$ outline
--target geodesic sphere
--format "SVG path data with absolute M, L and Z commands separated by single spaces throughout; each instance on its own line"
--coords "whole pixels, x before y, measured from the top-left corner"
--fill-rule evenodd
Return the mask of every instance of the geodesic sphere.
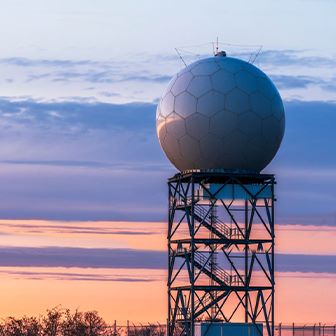
M 195 62 L 185 68 L 172 78 L 158 105 L 156 114 L 157 132 L 161 146 L 169 159 L 179 171 L 192 170 L 218 170 L 260 172 L 275 156 L 283 137 L 285 126 L 285 119 L 283 103 L 278 91 L 268 76 L 252 64 L 239 59 L 222 56 L 215 56 Z

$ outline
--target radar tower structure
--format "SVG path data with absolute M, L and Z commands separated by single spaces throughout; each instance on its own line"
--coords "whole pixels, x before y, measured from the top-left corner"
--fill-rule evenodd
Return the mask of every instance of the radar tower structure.
M 275 297 L 274 230 L 275 180 L 274 175 L 260 172 L 271 162 L 279 148 L 285 131 L 285 115 L 281 96 L 268 76 L 254 65 L 250 62 L 228 56 L 225 51 L 219 51 L 217 39 L 214 56 L 198 60 L 188 65 L 172 78 L 157 107 L 157 133 L 162 149 L 179 172 L 168 180 L 168 311 L 167 330 L 168 336 L 203 336 L 226 335 L 255 336 L 274 336 L 274 303 Z

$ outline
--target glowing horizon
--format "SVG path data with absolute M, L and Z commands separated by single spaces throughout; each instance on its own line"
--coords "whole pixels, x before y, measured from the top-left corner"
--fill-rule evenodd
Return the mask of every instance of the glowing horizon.
M 13 264 L 31 261 L 31 266 L 4 266 L 0 261 L 0 278 L 2 282 L 0 293 L 5 304 L 0 307 L 0 316 L 40 315 L 48 308 L 60 305 L 71 309 L 96 310 L 111 324 L 116 319 L 120 325 L 129 320 L 135 323 L 159 322 L 164 324 L 166 317 L 166 282 L 165 255 L 166 243 L 165 222 L 155 222 L 97 221 L 93 222 L 32 220 L 0 220 L 1 232 L 7 243 L 0 247 L 0 253 L 9 257 Z M 303 322 L 318 321 L 332 322 L 333 315 L 332 310 L 333 303 L 336 298 L 334 294 L 330 295 L 336 278 L 336 273 L 310 272 L 307 268 L 306 272 L 281 271 L 276 273 L 276 315 L 277 323 Z M 288 255 L 298 255 L 314 256 L 317 251 L 319 256 L 336 256 L 336 251 L 333 243 L 336 233 L 335 227 L 325 227 L 294 225 L 276 225 L 277 253 Z M 121 269 L 112 261 L 108 268 L 98 265 L 103 254 L 93 255 L 97 259 L 89 260 L 89 255 L 100 249 L 112 251 L 108 258 L 118 258 L 119 253 L 114 257 L 113 251 L 132 253 Z M 137 264 L 142 265 L 143 250 L 155 254 L 148 254 L 146 258 L 156 258 L 156 253 L 160 254 L 160 263 L 151 263 L 155 268 L 137 268 Z M 308 304 L 307 292 L 312 288 L 321 288 L 312 294 L 327 309 L 323 310 Z M 33 266 L 40 263 L 39 256 L 46 255 L 51 266 Z M 79 253 L 84 253 L 83 257 L 67 252 L 79 248 Z M 82 264 L 82 259 L 87 262 L 81 266 L 71 266 L 72 262 Z M 61 267 L 63 260 L 67 260 L 70 265 Z M 53 262 L 61 258 L 58 266 L 53 266 Z M 147 309 L 142 309 L 145 301 Z

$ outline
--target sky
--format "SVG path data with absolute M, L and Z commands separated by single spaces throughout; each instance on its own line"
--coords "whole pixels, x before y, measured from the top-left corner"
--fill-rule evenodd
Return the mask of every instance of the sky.
M 286 112 L 286 133 L 278 155 L 264 171 L 276 174 L 276 189 L 277 248 L 278 258 L 276 320 L 286 322 L 332 322 L 336 280 L 336 208 L 336 137 L 334 129 L 336 122 L 336 44 L 335 2 L 330 0 L 238 1 L 231 2 L 217 1 L 114 1 L 62 0 L 55 2 L 2 0 L 0 15 L 0 254 L 0 294 L 6 304 L 0 305 L 0 316 L 38 314 L 51 307 L 61 304 L 69 308 L 96 309 L 109 321 L 166 321 L 166 275 L 165 266 L 167 194 L 166 179 L 177 172 L 162 153 L 156 137 L 155 124 L 156 105 L 169 80 L 183 65 L 174 48 L 189 62 L 212 53 L 212 42 L 218 36 L 221 47 L 233 56 L 246 57 L 263 46 L 255 64 L 268 74 L 277 86 L 284 101 Z M 141 308 L 145 301 L 152 302 L 147 311 Z

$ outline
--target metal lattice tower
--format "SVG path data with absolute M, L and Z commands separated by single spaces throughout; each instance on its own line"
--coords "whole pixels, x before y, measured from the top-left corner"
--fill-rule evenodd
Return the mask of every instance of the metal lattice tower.
M 196 321 L 209 321 L 209 328 L 212 322 L 242 322 L 256 325 L 262 322 L 264 335 L 274 336 L 274 176 L 262 174 L 234 174 L 214 172 L 189 172 L 178 174 L 168 180 L 169 194 L 168 243 L 168 336 L 193 335 Z

